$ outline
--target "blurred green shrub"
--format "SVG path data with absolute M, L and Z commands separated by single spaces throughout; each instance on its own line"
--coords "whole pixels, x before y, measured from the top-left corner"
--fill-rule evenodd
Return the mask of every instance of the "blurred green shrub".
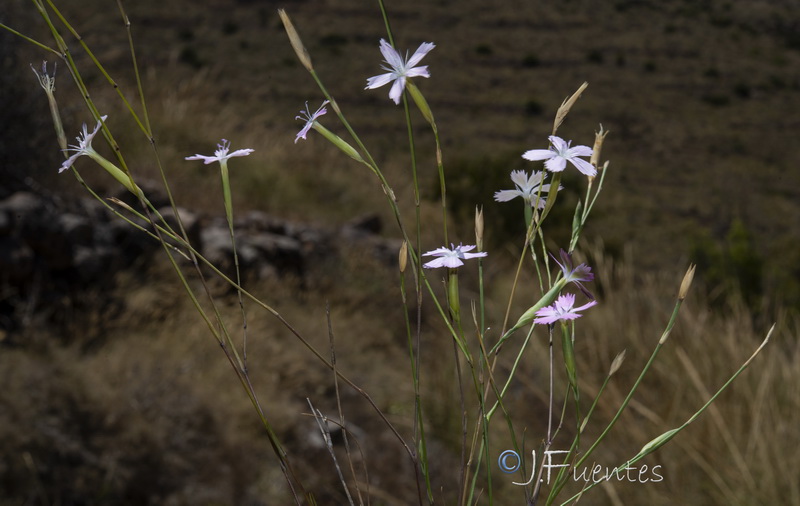
M 720 244 L 707 235 L 702 235 L 694 240 L 690 253 L 691 261 L 697 264 L 698 270 L 705 281 L 711 303 L 723 303 L 735 294 L 740 294 L 749 307 L 754 308 L 760 303 L 763 295 L 763 260 L 756 248 L 752 235 L 742 220 L 737 218 L 731 222 L 725 238 Z

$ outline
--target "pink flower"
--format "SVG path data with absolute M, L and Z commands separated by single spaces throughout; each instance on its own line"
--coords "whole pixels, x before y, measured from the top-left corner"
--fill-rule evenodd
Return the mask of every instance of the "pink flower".
M 541 309 L 536 312 L 537 317 L 532 322 L 539 324 L 549 324 L 561 320 L 570 320 L 577 319 L 583 315 L 577 313 L 598 304 L 594 300 L 582 306 L 574 308 L 575 294 L 565 294 L 560 296 L 552 306 L 548 306 Z
M 422 265 L 426 268 L 437 268 L 441 267 L 456 268 L 464 264 L 462 260 L 479 257 L 485 257 L 489 254 L 485 252 L 473 253 L 466 253 L 476 247 L 475 245 L 463 245 L 455 246 L 451 244 L 451 249 L 444 247 L 424 253 L 422 256 L 431 256 L 440 257 Z
M 580 146 L 570 147 L 571 141 L 565 141 L 561 138 L 556 136 L 550 136 L 551 147 L 548 149 L 538 149 L 526 151 L 521 157 L 531 161 L 545 160 L 545 167 L 552 172 L 560 172 L 564 170 L 568 161 L 576 167 L 579 171 L 588 176 L 594 177 L 597 173 L 596 169 L 588 162 L 578 157 L 583 156 L 591 156 L 593 151 L 587 146 Z
M 561 270 L 564 278 L 568 282 L 573 282 L 590 300 L 595 298 L 585 287 L 581 282 L 584 281 L 593 281 L 594 277 L 590 267 L 583 262 L 574 268 L 571 255 L 564 250 L 562 248 L 560 251 L 561 263 L 551 254 L 551 258 L 557 263 Z

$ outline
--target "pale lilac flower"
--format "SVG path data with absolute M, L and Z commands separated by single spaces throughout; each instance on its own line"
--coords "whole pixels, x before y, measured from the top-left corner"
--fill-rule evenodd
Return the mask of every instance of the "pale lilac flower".
M 55 88 L 55 76 L 57 68 L 57 63 L 54 63 L 52 77 L 47 72 L 47 62 L 43 60 L 41 72 L 37 71 L 35 67 L 31 64 L 31 68 L 37 77 L 39 81 L 42 88 L 49 94 L 54 92 Z
M 108 116 L 104 114 L 98 122 L 94 130 L 89 134 L 87 126 L 84 122 L 82 129 L 82 133 L 75 139 L 79 142 L 75 145 L 69 146 L 65 151 L 72 151 L 75 153 L 62 163 L 62 165 L 59 169 L 59 174 L 71 167 L 76 160 L 81 156 L 99 156 L 92 146 L 92 141 L 94 137 L 98 132 L 102 124 Z
M 573 262 L 570 254 L 562 249 L 560 251 L 561 263 L 551 254 L 551 258 L 559 265 L 564 279 L 566 283 L 573 282 L 589 299 L 594 299 L 594 296 L 583 286 L 582 281 L 591 281 L 595 278 L 590 267 L 584 263 L 582 263 L 573 268 Z
M 300 138 L 306 140 L 306 136 L 310 129 L 311 129 L 317 118 L 327 113 L 326 105 L 330 102 L 326 99 L 313 115 L 308 107 L 308 102 L 306 102 L 306 107 L 305 111 L 301 110 L 300 115 L 296 116 L 295 120 L 305 120 L 306 122 L 303 127 L 297 135 L 294 142 L 296 143 Z
M 386 64 L 381 67 L 389 73 L 368 78 L 366 89 L 375 89 L 394 81 L 388 97 L 399 105 L 401 96 L 406 84 L 406 79 L 412 77 L 430 77 L 427 66 L 416 67 L 422 58 L 436 46 L 432 43 L 424 42 L 409 59 L 407 53 L 405 60 L 385 39 L 380 40 L 380 50 L 384 57 Z
M 561 138 L 556 136 L 550 136 L 551 147 L 548 149 L 537 149 L 526 151 L 521 157 L 531 161 L 546 160 L 545 167 L 552 172 L 560 172 L 564 170 L 567 162 L 572 163 L 579 171 L 588 176 L 592 177 L 596 175 L 597 171 L 589 162 L 578 157 L 583 156 L 591 156 L 593 151 L 590 147 L 581 145 L 581 146 L 570 147 L 571 141 L 565 141 Z
M 536 312 L 537 317 L 532 322 L 539 324 L 550 324 L 560 320 L 573 320 L 583 316 L 577 312 L 590 308 L 598 303 L 594 300 L 582 306 L 574 308 L 575 294 L 565 294 L 560 296 L 552 306 L 548 306 L 541 309 Z
M 214 156 L 207 156 L 198 154 L 191 156 L 185 157 L 186 160 L 200 160 L 204 161 L 204 164 L 210 164 L 214 162 L 227 163 L 227 160 L 232 157 L 237 157 L 246 156 L 252 153 L 254 150 L 249 148 L 237 150 L 231 153 L 227 152 L 229 151 L 230 142 L 226 139 L 222 139 L 220 144 L 217 145 Z
M 434 256 L 439 257 L 423 265 L 426 268 L 437 268 L 441 267 L 456 268 L 464 264 L 462 260 L 467 259 L 487 256 L 488 252 L 470 253 L 466 253 L 475 248 L 475 245 L 463 245 L 455 246 L 451 244 L 451 249 L 444 247 L 425 253 L 421 256 Z
M 543 209 L 547 203 L 543 193 L 548 193 L 550 189 L 550 184 L 541 184 L 545 176 L 543 171 L 534 171 L 529 177 L 525 171 L 520 170 L 511 172 L 511 178 L 516 186 L 516 190 L 506 190 L 495 192 L 494 199 L 499 202 L 505 202 L 520 197 L 533 207 L 538 201 L 538 208 Z

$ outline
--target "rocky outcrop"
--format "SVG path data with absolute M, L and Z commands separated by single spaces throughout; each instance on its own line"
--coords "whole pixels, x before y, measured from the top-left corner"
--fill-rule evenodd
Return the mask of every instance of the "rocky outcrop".
M 1 337 L 19 326 L 20 307 L 33 304 L 43 305 L 67 297 L 79 297 L 82 290 L 112 288 L 116 272 L 144 264 L 143 259 L 161 249 L 158 242 L 111 212 L 101 203 L 89 197 L 65 204 L 30 191 L 17 191 L 0 201 L 0 325 Z M 336 255 L 344 247 L 361 249 L 390 264 L 396 263 L 399 241 L 380 238 L 381 220 L 375 215 L 360 217 L 337 229 L 332 229 L 286 220 L 258 211 L 250 211 L 235 220 L 236 249 L 243 278 L 255 280 L 288 276 L 303 281 L 315 259 Z M 205 215 L 179 207 L 178 214 L 190 240 L 203 255 L 227 274 L 234 275 L 234 259 L 229 227 L 224 217 Z M 174 228 L 178 230 L 178 220 L 168 201 L 154 184 L 141 185 L 163 218 Z M 141 206 L 122 193 L 118 198 L 137 210 Z M 143 226 L 144 221 L 132 220 Z

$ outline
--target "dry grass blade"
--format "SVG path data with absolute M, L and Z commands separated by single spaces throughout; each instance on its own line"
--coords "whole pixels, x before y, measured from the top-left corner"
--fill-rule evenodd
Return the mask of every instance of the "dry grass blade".
M 557 111 L 554 121 L 552 135 L 555 135 L 558 129 L 573 106 L 580 97 L 583 92 L 588 86 L 588 82 L 584 82 L 572 96 L 564 100 L 564 101 Z
M 315 418 L 326 447 L 330 454 L 337 472 L 339 479 L 342 484 L 348 500 L 348 502 L 351 506 L 355 506 L 348 487 L 344 478 L 334 451 L 330 431 L 327 426 L 328 422 L 327 417 L 324 416 L 321 411 L 314 408 L 310 400 L 307 397 L 307 401 L 311 410 L 311 414 Z

